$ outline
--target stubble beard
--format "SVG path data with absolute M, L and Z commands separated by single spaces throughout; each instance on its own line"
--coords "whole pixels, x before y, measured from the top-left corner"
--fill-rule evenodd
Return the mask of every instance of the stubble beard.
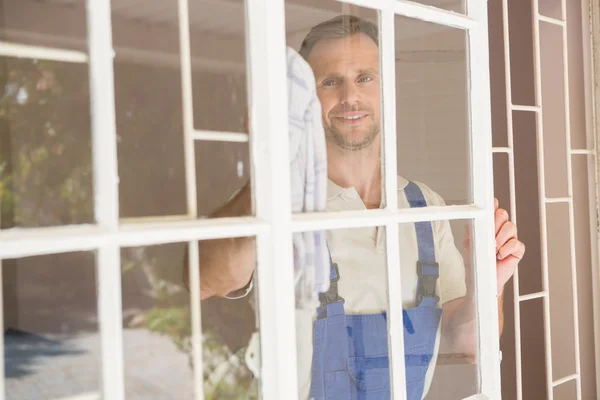
M 372 122 L 371 126 L 367 128 L 365 135 L 357 140 L 352 140 L 338 129 L 332 124 L 328 124 L 324 122 L 325 137 L 337 146 L 344 150 L 351 151 L 360 151 L 369 147 L 370 147 L 378 135 L 380 130 L 379 125 L 373 121 Z

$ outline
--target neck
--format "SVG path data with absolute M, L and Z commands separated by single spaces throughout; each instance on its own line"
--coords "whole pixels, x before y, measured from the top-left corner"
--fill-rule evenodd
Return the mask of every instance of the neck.
M 354 187 L 365 205 L 369 208 L 380 208 L 382 194 L 381 175 L 381 166 L 379 141 L 375 140 L 368 148 L 355 151 L 343 149 L 334 144 L 327 142 L 328 165 L 328 175 L 329 179 L 341 187 L 344 188 Z

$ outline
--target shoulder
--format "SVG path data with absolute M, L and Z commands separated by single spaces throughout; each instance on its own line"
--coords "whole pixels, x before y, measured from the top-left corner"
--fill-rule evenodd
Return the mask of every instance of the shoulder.
M 399 176 L 398 179 L 398 186 L 399 190 L 405 191 L 408 185 L 412 183 L 416 185 L 420 190 L 423 194 L 428 206 L 444 206 L 445 204 L 444 200 L 440 195 L 427 185 L 421 182 L 417 181 L 409 181 Z

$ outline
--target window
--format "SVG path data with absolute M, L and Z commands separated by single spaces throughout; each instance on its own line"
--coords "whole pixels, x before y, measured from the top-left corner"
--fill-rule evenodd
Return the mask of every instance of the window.
M 53 46 L 16 40 L 0 43 L 0 56 L 60 64 L 61 68 L 79 69 L 88 63 L 91 140 L 91 173 L 94 189 L 87 189 L 94 223 L 79 215 L 59 220 L 46 227 L 6 228 L 1 233 L 0 259 L 8 260 L 62 253 L 94 252 L 98 295 L 98 326 L 101 344 L 102 397 L 123 400 L 127 383 L 124 371 L 128 345 L 123 330 L 122 262 L 136 252 L 156 246 L 186 246 L 189 263 L 191 345 L 195 399 L 205 397 L 200 324 L 200 286 L 198 241 L 225 238 L 255 238 L 257 267 L 255 275 L 258 323 L 260 330 L 260 395 L 266 400 L 294 398 L 298 391 L 296 336 L 292 241 L 292 233 L 346 229 L 379 228 L 385 233 L 384 257 L 387 265 L 388 319 L 393 398 L 406 398 L 402 306 L 400 234 L 407 224 L 425 221 L 469 225 L 472 231 L 473 284 L 477 308 L 477 372 L 470 394 L 480 398 L 496 398 L 500 392 L 497 316 L 494 270 L 485 266 L 494 265 L 492 159 L 487 37 L 487 11 L 485 1 L 469 0 L 460 3 L 375 0 L 340 1 L 343 13 L 359 13 L 379 26 L 379 47 L 382 160 L 384 179 L 383 208 L 334 212 L 291 214 L 288 166 L 287 109 L 285 45 L 296 37 L 290 28 L 307 29 L 316 8 L 324 15 L 339 14 L 340 4 L 333 1 L 318 5 L 308 1 L 256 0 L 200 3 L 178 0 L 177 5 L 148 7 L 142 14 L 159 24 L 170 18 L 178 18 L 177 29 L 162 39 L 178 43 L 180 51 L 162 55 L 163 65 L 140 69 L 136 64 L 154 54 L 143 46 L 160 47 L 162 43 L 127 43 L 127 26 L 119 26 L 110 11 L 134 9 L 128 2 L 97 0 L 87 2 L 88 53 L 76 46 Z M 453 192 L 454 204 L 412 209 L 399 208 L 397 171 L 411 137 L 403 135 L 416 128 L 403 126 L 417 120 L 397 119 L 397 104 L 408 102 L 402 89 L 410 85 L 410 74 L 422 74 L 419 85 L 436 84 L 430 78 L 440 71 L 406 67 L 396 62 L 400 54 L 403 60 L 447 61 L 458 84 L 448 89 L 446 101 L 456 102 L 454 127 L 459 155 L 456 175 L 462 185 Z M 170 80 L 181 87 L 182 120 L 172 125 L 156 120 L 170 136 L 153 139 L 165 144 L 161 151 L 181 155 L 178 165 L 136 165 L 130 159 L 139 151 L 154 151 L 145 140 L 133 137 L 143 118 L 153 119 L 152 113 L 136 114 L 136 99 L 154 98 L 156 108 L 169 108 L 176 99 L 171 86 L 157 87 L 155 93 L 136 80 L 146 80 L 139 74 Z M 219 201 L 202 203 L 197 200 L 215 187 L 224 201 L 234 188 L 222 188 L 211 172 L 213 165 L 197 165 L 197 153 L 228 152 L 222 165 L 239 185 L 252 176 L 253 211 L 237 218 L 202 219 Z M 218 47 L 204 47 L 203 38 L 191 29 L 200 9 L 218 13 L 202 21 L 208 24 L 224 15 L 231 16 L 228 35 L 211 39 L 226 41 L 245 33 L 245 43 L 231 43 L 232 54 L 219 53 Z M 165 186 L 184 199 L 166 210 L 156 208 L 153 199 L 161 196 Z M 154 187 L 137 188 L 136 181 L 143 174 L 157 175 Z M 205 89 L 228 86 L 229 96 L 205 98 Z M 227 106 L 233 114 L 225 125 L 213 116 Z M 425 41 L 425 31 L 449 38 L 447 43 Z M 162 175 L 184 175 L 185 190 Z M 212 57 L 220 57 L 219 68 L 192 69 L 196 64 L 206 67 Z M 405 39 L 411 31 L 422 39 L 411 44 Z M 425 120 L 427 116 L 416 104 L 414 114 Z M 201 175 L 216 180 L 211 184 L 197 179 Z M 17 91 L 15 101 L 25 98 L 25 92 Z M 140 204 L 127 202 L 138 196 Z M 245 22 L 239 11 L 245 6 Z M 424 94 L 437 98 L 435 91 Z M 249 136 L 244 125 L 248 119 Z

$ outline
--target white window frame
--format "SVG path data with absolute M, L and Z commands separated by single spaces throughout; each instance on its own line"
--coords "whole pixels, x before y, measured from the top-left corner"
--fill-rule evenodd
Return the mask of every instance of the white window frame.
M 500 399 L 500 365 L 499 361 L 496 290 L 494 266 L 492 159 L 487 2 L 482 0 L 466 0 L 467 16 L 403 0 L 336 0 L 345 3 L 379 10 L 383 88 L 385 162 L 386 205 L 384 209 L 335 213 L 291 214 L 288 168 L 287 135 L 287 111 L 284 0 L 246 0 L 250 119 L 252 133 L 250 142 L 255 200 L 255 217 L 197 220 L 194 155 L 194 140 L 246 141 L 243 136 L 235 133 L 195 130 L 193 125 L 188 15 L 187 0 L 179 0 L 180 36 L 188 214 L 181 219 L 165 218 L 136 221 L 119 221 L 112 34 L 110 0 L 87 0 L 89 54 L 79 52 L 0 42 L 0 55 L 47 59 L 66 62 L 89 62 L 90 69 L 95 207 L 96 224 L 47 228 L 9 229 L 0 232 L 0 259 L 5 259 L 63 252 L 95 250 L 97 254 L 100 329 L 102 341 L 102 391 L 104 399 L 124 400 L 123 350 L 121 314 L 120 248 L 189 241 L 190 249 L 195 379 L 195 399 L 203 399 L 202 380 L 198 255 L 197 240 L 242 236 L 256 236 L 259 318 L 261 337 L 261 395 L 266 400 L 294 398 L 297 392 L 294 310 L 293 275 L 292 262 L 291 232 L 385 225 L 387 233 L 389 298 L 390 350 L 394 399 L 406 399 L 405 387 L 401 293 L 400 276 L 398 223 L 433 220 L 472 219 L 474 227 L 476 275 L 479 341 L 480 392 L 471 399 Z M 394 51 L 394 18 L 396 14 L 466 30 L 468 34 L 469 101 L 471 144 L 473 204 L 468 205 L 399 210 L 397 206 L 395 100 Z M 0 400 L 4 399 L 4 390 L 0 390 Z

